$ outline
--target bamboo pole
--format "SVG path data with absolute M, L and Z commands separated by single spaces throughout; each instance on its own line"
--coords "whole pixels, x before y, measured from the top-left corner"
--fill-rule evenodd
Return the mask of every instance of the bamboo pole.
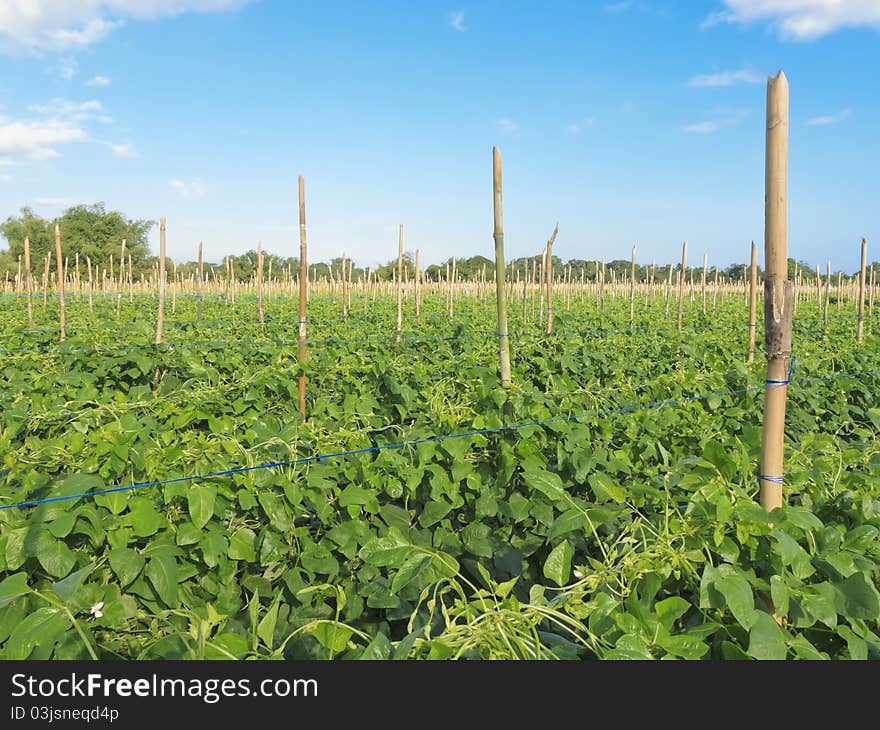
M 162 340 L 164 321 L 165 293 L 165 267 L 166 237 L 166 221 L 164 217 L 160 219 L 160 241 L 159 264 L 158 297 L 158 305 L 155 344 L 161 344 Z M 156 378 L 158 378 L 158 366 L 156 369 Z
M 173 260 L 172 265 L 172 276 L 171 283 L 172 301 L 171 310 L 172 316 L 176 314 L 176 307 L 177 299 L 178 285 L 177 262 Z
M 682 329 L 683 317 L 683 302 L 686 271 L 687 242 L 685 239 L 682 249 L 682 256 L 681 269 L 679 277 L 678 296 L 678 304 L 677 327 L 679 331 Z
M 553 329 L 553 277 L 552 248 L 558 233 L 558 223 L 557 223 L 551 236 L 547 243 L 546 252 L 545 274 L 546 280 L 547 312 L 547 334 L 552 333 Z
M 454 256 L 452 258 L 452 268 L 450 286 L 450 300 L 449 315 L 451 319 L 454 312 L 455 286 L 457 278 L 457 262 Z
M 630 306 L 629 317 L 630 327 L 632 327 L 634 320 L 635 285 L 636 259 L 636 246 L 633 244 L 631 252 L 631 263 L 630 286 Z
M 421 284 L 422 274 L 420 268 L 420 261 L 419 259 L 420 255 L 419 248 L 416 248 L 415 257 L 415 279 L 414 283 L 415 291 L 415 314 L 417 321 L 420 317 L 421 305 Z
M 26 236 L 24 240 L 24 260 L 26 281 L 27 313 L 27 320 L 29 328 L 33 327 L 32 294 L 33 296 L 33 282 L 31 274 L 30 253 L 30 249 L 29 238 Z
M 707 266 L 707 254 L 704 252 L 701 285 L 701 300 L 702 312 L 706 314 L 706 302 Z
M 776 77 L 768 79 L 767 92 L 765 168 L 765 286 L 764 307 L 766 356 L 768 362 L 765 395 L 759 480 L 760 484 L 760 502 L 768 512 L 783 505 L 784 431 L 788 381 L 791 357 L 792 317 L 792 283 L 788 281 L 787 248 L 787 177 L 789 96 L 787 79 L 781 70 Z
M 751 249 L 750 284 L 749 287 L 749 317 L 748 326 L 749 330 L 748 363 L 752 363 L 754 360 L 756 340 L 757 318 L 757 247 L 752 240 Z
M 258 316 L 261 329 L 261 333 L 265 333 L 264 309 L 263 304 L 263 258 L 261 241 L 258 241 L 257 254 L 256 290 L 257 296 Z
M 305 367 L 307 351 L 306 335 L 307 331 L 307 295 L 308 277 L 307 254 L 306 219 L 304 180 L 303 176 L 299 176 L 298 181 L 300 244 L 299 298 L 298 362 L 301 371 L 299 378 L 300 413 L 305 420 L 306 416 L 306 380 Z
M 825 296 L 823 312 L 823 323 L 827 323 L 830 297 L 831 284 L 832 276 L 830 259 L 827 263 L 825 289 Z
M 48 251 L 45 259 L 43 281 L 43 308 L 46 309 L 47 303 L 47 298 L 49 282 L 50 268 L 52 252 Z
M 88 304 L 90 313 L 93 313 L 94 310 L 93 305 L 93 292 L 94 288 L 93 279 L 92 266 L 91 262 L 90 257 L 86 257 L 87 262 L 88 282 L 89 292 L 88 297 Z M 129 272 L 129 278 L 132 276 Z
M 60 227 L 56 223 L 55 230 L 55 245 L 58 295 L 59 303 L 59 311 L 60 341 L 64 342 L 66 335 L 65 286 L 65 275 L 62 255 Z
M 502 162 L 500 153 L 497 147 L 493 147 L 493 185 L 494 217 L 495 273 L 498 335 L 501 384 L 503 388 L 510 388 L 512 384 L 511 371 L 509 334 L 508 329 L 505 278 L 503 219 L 502 180 Z
M 203 242 L 199 240 L 197 258 L 197 278 L 196 282 L 197 288 L 196 300 L 197 306 L 196 321 L 200 323 L 202 316 L 202 299 L 203 277 Z
M 865 287 L 866 281 L 866 265 L 867 245 L 865 237 L 861 238 L 861 261 L 859 278 L 858 283 L 858 304 L 857 327 L 857 342 L 861 343 L 863 341 L 864 331 Z
M 396 343 L 401 343 L 402 317 L 403 269 L 403 224 L 399 224 L 398 254 L 396 284 L 397 306 L 396 329 Z

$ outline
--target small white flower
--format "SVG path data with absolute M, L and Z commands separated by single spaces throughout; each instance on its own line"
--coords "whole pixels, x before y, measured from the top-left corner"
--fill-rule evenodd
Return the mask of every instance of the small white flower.
M 100 618 L 104 615 L 101 609 L 104 607 L 104 602 L 100 601 L 91 607 L 90 612 L 96 618 Z
M 580 579 L 584 578 L 584 574 L 581 570 L 577 569 L 576 568 L 573 572 L 574 576 L 578 579 Z

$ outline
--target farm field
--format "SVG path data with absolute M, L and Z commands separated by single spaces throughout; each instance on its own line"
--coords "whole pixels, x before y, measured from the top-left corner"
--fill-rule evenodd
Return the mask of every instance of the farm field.
M 57 301 L 34 296 L 34 327 L 28 329 L 23 300 L 7 293 L 0 301 L 0 654 L 8 659 L 285 658 L 811 659 L 880 657 L 880 344 L 871 312 L 862 344 L 856 344 L 854 302 L 831 303 L 829 318 L 805 295 L 796 307 L 786 423 L 785 508 L 767 514 L 755 498 L 766 370 L 760 316 L 755 363 L 746 364 L 748 308 L 743 291 L 727 292 L 702 311 L 700 297 L 685 299 L 683 329 L 665 312 L 662 289 L 636 295 L 633 324 L 626 293 L 600 303 L 593 290 L 557 294 L 553 334 L 544 333 L 534 298 L 508 297 L 512 388 L 501 388 L 493 295 L 462 285 L 450 318 L 442 290 L 426 292 L 417 320 L 411 295 L 405 300 L 401 342 L 395 342 L 396 300 L 387 292 L 365 303 L 357 290 L 343 319 L 339 294 L 315 293 L 308 304 L 307 420 L 299 414 L 296 300 L 279 293 L 265 299 L 265 327 L 259 326 L 254 295 L 179 296 L 166 313 L 164 343 L 155 346 L 156 298 L 145 293 L 123 298 L 117 320 L 115 297 L 67 297 L 67 339 L 58 342 Z M 17 504 L 118 488 L 135 487 L 30 506 Z

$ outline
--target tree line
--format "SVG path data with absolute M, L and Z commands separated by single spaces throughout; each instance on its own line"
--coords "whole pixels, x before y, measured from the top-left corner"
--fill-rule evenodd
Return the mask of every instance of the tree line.
M 87 258 L 95 265 L 107 267 L 111 257 L 118 261 L 122 239 L 126 240 L 126 258 L 130 256 L 134 276 L 151 274 L 158 258 L 149 251 L 148 236 L 157 221 L 130 219 L 118 211 L 108 211 L 100 204 L 72 206 L 59 217 L 51 220 L 36 215 L 32 209 L 26 207 L 0 224 L 0 231 L 8 243 L 8 249 L 0 251 L 0 271 L 14 273 L 23 257 L 25 236 L 29 239 L 32 274 L 40 275 L 46 255 L 54 251 L 54 231 L 57 224 L 62 231 L 64 252 L 71 262 L 77 255 L 84 266 Z M 340 278 L 344 268 L 346 277 L 358 282 L 367 276 L 367 270 L 337 256 L 328 262 L 316 262 L 309 265 L 310 277 Z M 494 280 L 494 262 L 483 255 L 455 259 L 456 278 L 461 281 Z M 572 281 L 596 281 L 596 260 L 571 259 L 566 261 L 554 255 L 551 262 L 554 278 L 560 278 L 569 271 Z M 252 278 L 257 270 L 258 251 L 253 249 L 243 254 L 230 256 L 217 263 L 206 263 L 217 275 L 225 276 L 227 258 L 231 259 L 236 276 L 243 281 Z M 284 257 L 263 251 L 264 276 L 271 270 L 274 279 L 289 271 L 295 275 L 299 270 L 299 257 Z M 508 277 L 515 278 L 540 270 L 542 255 L 517 258 L 507 262 Z M 636 281 L 645 282 L 651 278 L 658 283 L 665 283 L 669 274 L 669 265 L 636 264 Z M 630 260 L 616 259 L 605 263 L 606 280 L 610 280 L 612 272 L 617 281 L 630 274 Z M 805 262 L 788 258 L 789 278 L 798 270 L 803 281 L 816 281 L 815 267 Z M 736 263 L 717 271 L 727 280 L 740 280 L 749 276 L 749 264 Z M 453 258 L 437 264 L 419 265 L 433 281 L 453 270 Z M 396 258 L 371 270 L 371 276 L 383 280 L 391 280 L 397 268 Z M 415 272 L 414 255 L 406 251 L 402 259 L 406 277 L 411 280 Z M 187 278 L 196 272 L 197 261 L 178 262 L 178 273 Z M 702 265 L 687 267 L 686 274 L 698 280 L 702 275 Z M 677 280 L 681 262 L 673 265 L 673 279 Z M 713 266 L 708 269 L 709 281 L 713 280 L 717 269 Z M 851 280 L 851 276 L 843 273 L 844 279 Z

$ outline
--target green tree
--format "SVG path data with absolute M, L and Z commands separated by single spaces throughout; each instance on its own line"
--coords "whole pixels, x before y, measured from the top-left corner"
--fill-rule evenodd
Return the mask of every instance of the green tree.
M 155 223 L 149 220 L 130 220 L 117 211 L 107 212 L 103 203 L 89 206 L 81 205 L 67 209 L 61 217 L 50 220 L 38 216 L 29 208 L 23 208 L 18 216 L 10 216 L 0 227 L 0 231 L 9 244 L 9 249 L 1 253 L 0 268 L 10 268 L 23 253 L 25 236 L 29 237 L 31 253 L 31 270 L 35 275 L 42 270 L 43 261 L 49 252 L 54 250 L 54 229 L 56 224 L 60 226 L 64 254 L 71 262 L 78 253 L 81 261 L 88 257 L 95 266 L 109 266 L 110 254 L 118 258 L 122 240 L 126 239 L 126 254 L 131 257 L 135 274 L 150 272 L 154 258 L 150 256 L 147 238 L 150 230 Z

